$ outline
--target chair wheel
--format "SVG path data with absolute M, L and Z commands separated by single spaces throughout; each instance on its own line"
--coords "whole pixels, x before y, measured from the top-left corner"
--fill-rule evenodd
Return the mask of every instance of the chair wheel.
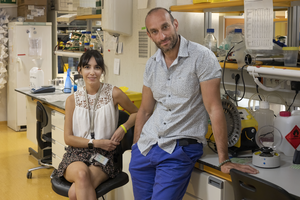
M 32 177 L 32 173 L 33 172 L 29 171 L 27 173 L 27 179 L 31 179 Z

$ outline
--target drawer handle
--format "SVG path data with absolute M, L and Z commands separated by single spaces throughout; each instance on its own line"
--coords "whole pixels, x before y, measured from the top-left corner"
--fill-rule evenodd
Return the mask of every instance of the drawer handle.
M 68 147 L 66 145 L 64 148 L 66 152 Z
M 55 116 L 55 111 L 53 109 L 51 112 L 52 116 Z
M 52 143 L 55 144 L 56 143 L 55 139 L 52 139 Z
M 53 124 L 52 126 L 52 130 L 55 130 L 55 126 Z
M 56 158 L 56 154 L 52 153 L 52 158 Z

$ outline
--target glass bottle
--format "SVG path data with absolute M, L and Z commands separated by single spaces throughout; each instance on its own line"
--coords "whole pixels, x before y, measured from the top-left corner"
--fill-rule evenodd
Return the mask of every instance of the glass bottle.
M 90 43 L 88 42 L 84 44 L 84 50 L 85 52 L 90 49 Z

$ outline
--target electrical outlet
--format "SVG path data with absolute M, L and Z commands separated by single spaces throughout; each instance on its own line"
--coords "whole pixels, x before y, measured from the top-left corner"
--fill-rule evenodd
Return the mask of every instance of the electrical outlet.
M 300 91 L 300 82 L 296 81 L 291 81 L 291 90 L 295 90 Z

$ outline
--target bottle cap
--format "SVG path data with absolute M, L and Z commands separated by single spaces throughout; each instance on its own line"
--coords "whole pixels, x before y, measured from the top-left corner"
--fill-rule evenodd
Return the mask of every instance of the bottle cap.
M 269 103 L 266 101 L 260 101 L 259 106 L 260 109 L 269 109 Z
M 207 29 L 207 33 L 214 33 L 214 29 Z
M 238 33 L 242 33 L 242 29 L 235 29 L 235 31 L 233 32 Z
M 90 34 L 91 34 L 91 31 L 88 31 L 85 33 Z
M 280 116 L 285 117 L 287 117 L 291 116 L 291 112 L 287 111 L 281 111 L 280 114 Z
M 85 45 L 89 45 L 89 43 L 85 43 Z
M 92 35 L 91 38 L 96 38 L 96 36 L 94 35 Z
M 85 32 L 87 31 L 82 31 L 83 34 L 87 33 Z

